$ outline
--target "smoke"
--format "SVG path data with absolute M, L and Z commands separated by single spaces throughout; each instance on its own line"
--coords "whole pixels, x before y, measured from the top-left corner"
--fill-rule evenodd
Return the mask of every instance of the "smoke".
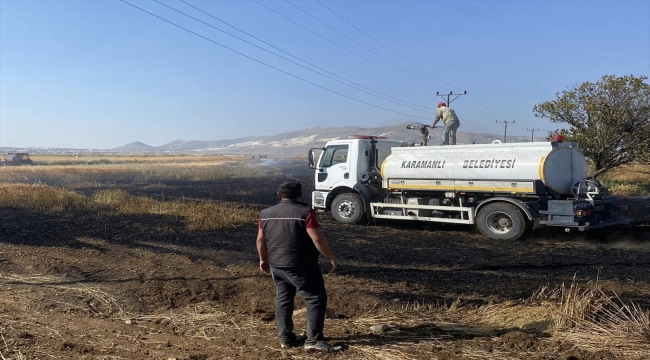
M 302 161 L 303 162 L 293 159 L 265 159 L 257 162 L 256 165 L 261 166 L 280 166 L 295 165 L 303 163 L 306 167 L 306 162 Z
M 536 242 L 548 244 L 559 243 L 579 243 L 609 247 L 613 249 L 634 250 L 650 250 L 650 227 L 644 226 L 622 227 L 600 229 L 591 231 L 566 233 L 563 229 L 553 228 L 540 229 L 532 233 L 529 239 Z
M 614 242 L 610 244 L 611 247 L 616 249 L 635 250 L 650 250 L 650 240 L 643 241 L 639 241 L 634 239 L 624 239 L 626 240 L 621 240 Z M 647 235 L 650 236 L 650 234 Z

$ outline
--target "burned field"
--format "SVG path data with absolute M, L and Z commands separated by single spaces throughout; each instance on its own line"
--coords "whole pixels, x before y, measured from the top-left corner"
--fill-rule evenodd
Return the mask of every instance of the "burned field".
M 644 359 L 650 358 L 650 232 L 647 201 L 630 200 L 639 221 L 632 226 L 576 235 L 540 229 L 521 242 L 487 241 L 469 227 L 391 222 L 362 227 L 334 223 L 326 213 L 318 216 L 342 267 L 337 275 L 326 275 L 329 299 L 326 333 L 332 343 L 347 344 L 345 352 L 323 356 L 307 354 L 300 350 L 280 351 L 274 327 L 274 290 L 270 277 L 258 271 L 254 245 L 257 211 L 274 203 L 278 184 L 296 177 L 311 191 L 312 174 L 302 162 L 216 158 L 210 161 L 171 161 L 58 165 L 6 168 L 0 173 L 0 356 L 6 359 L 229 359 L 298 358 L 379 359 Z M 296 302 L 295 320 L 298 328 L 304 327 L 304 302 Z M 380 331 L 369 330 L 379 324 Z

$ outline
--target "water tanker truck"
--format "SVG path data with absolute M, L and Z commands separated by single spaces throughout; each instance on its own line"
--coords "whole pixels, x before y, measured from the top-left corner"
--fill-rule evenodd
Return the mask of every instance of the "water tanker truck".
M 348 138 L 329 141 L 316 161 L 316 148 L 309 151 L 309 165 L 315 172 L 315 190 L 312 194 L 312 206 L 315 210 L 330 211 L 334 219 L 342 223 L 367 223 L 381 219 L 389 219 L 475 225 L 484 236 L 490 239 L 515 240 L 521 238 L 532 229 L 544 226 L 562 227 L 567 231 L 581 231 L 627 223 L 631 220 L 621 216 L 622 207 L 618 206 L 615 199 L 599 181 L 587 177 L 587 163 L 577 143 L 563 141 L 442 146 L 414 146 L 380 137 L 355 135 Z

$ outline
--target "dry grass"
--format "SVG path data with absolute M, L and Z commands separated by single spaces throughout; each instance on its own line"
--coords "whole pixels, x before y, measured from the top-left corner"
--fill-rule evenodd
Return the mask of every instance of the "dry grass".
M 560 351 L 548 343 L 568 341 L 587 351 L 606 350 L 621 358 L 641 358 L 650 353 L 650 315 L 636 305 L 622 301 L 617 294 L 603 290 L 603 284 L 593 283 L 581 285 L 575 282 L 553 289 L 543 287 L 528 300 L 487 305 L 476 308 L 467 307 L 460 298 L 449 304 L 412 304 L 368 312 L 366 316 L 348 320 L 327 320 L 328 332 L 340 334 L 360 333 L 362 337 L 349 336 L 345 342 L 350 344 L 350 351 L 340 356 L 345 359 L 363 358 L 388 360 L 418 358 L 435 350 L 455 347 L 450 340 L 471 337 L 489 340 L 506 331 L 518 330 L 548 337 L 537 340 L 546 344 L 542 355 L 552 358 L 562 358 Z M 96 211 L 130 215 L 156 214 L 181 218 L 189 230 L 212 230 L 254 222 L 257 215 L 256 208 L 239 203 L 178 199 L 160 201 L 150 197 L 134 196 L 119 190 L 102 190 L 89 197 L 65 189 L 44 185 L 0 184 L 0 207 L 22 208 L 43 212 Z M 64 165 L 3 168 L 0 172 L 0 179 L 23 182 L 36 182 L 61 184 L 73 188 L 93 182 L 108 182 L 122 180 L 150 184 L 160 179 L 170 179 L 204 181 L 266 176 L 273 170 L 243 167 L 238 162 L 216 166 L 209 162 L 192 164 L 133 163 L 86 166 Z M 267 329 L 256 336 L 268 336 L 270 324 L 260 324 L 259 320 L 212 311 L 189 311 L 151 315 L 125 314 L 120 307 L 121 301 L 98 289 L 86 286 L 45 284 L 49 287 L 94 299 L 98 312 L 136 323 L 156 317 L 187 329 L 186 336 L 203 337 L 209 340 L 233 329 L 248 334 L 252 331 Z M 476 346 L 463 346 L 459 357 L 467 359 L 516 359 L 532 357 L 532 352 L 511 353 L 495 347 L 490 353 L 476 351 Z M 647 178 L 636 178 L 620 169 L 616 181 L 636 180 L 641 185 L 650 182 Z M 368 336 L 370 325 L 387 324 L 390 330 L 372 337 Z M 239 189 L 239 196 L 254 193 L 256 189 Z M 637 174 L 650 168 L 642 167 L 632 173 Z M 6 277 L 4 282 L 18 279 Z M 13 353 L 12 357 L 19 358 L 20 353 Z
M 174 312 L 170 311 L 153 315 L 123 314 L 121 320 L 136 324 L 148 321 L 153 321 L 173 324 L 177 327 L 185 329 L 184 336 L 205 338 L 207 340 L 214 340 L 224 333 L 230 330 L 244 331 L 249 333 L 267 324 L 260 324 L 259 320 L 217 310 L 208 304 L 203 303 L 194 305 L 191 309 L 187 308 L 181 309 Z M 274 325 L 268 324 L 269 328 Z
M 326 327 L 329 334 L 350 335 L 341 339 L 350 349 L 336 356 L 343 359 L 409 360 L 426 358 L 427 354 L 451 354 L 450 358 L 481 359 L 568 358 L 567 352 L 576 349 L 593 353 L 601 351 L 622 359 L 644 359 L 650 352 L 650 314 L 631 303 L 622 301 L 615 293 L 605 291 L 599 283 L 578 284 L 574 281 L 568 286 L 562 285 L 553 289 L 542 287 L 529 300 L 472 307 L 462 304 L 422 304 L 416 303 L 373 310 L 364 316 L 352 319 L 326 319 Z M 210 341 L 232 333 L 272 339 L 270 343 L 275 343 L 275 332 L 272 323 L 260 322 L 258 317 L 243 316 L 216 310 L 212 304 L 202 303 L 157 314 L 134 314 L 123 311 L 120 299 L 99 288 L 67 282 L 65 278 L 39 275 L 22 276 L 0 274 L 0 285 L 17 287 L 26 284 L 38 284 L 41 288 L 54 290 L 59 294 L 66 292 L 72 295 L 67 299 L 91 298 L 93 303 L 62 304 L 71 307 L 76 307 L 155 332 L 155 327 L 148 328 L 151 323 L 172 325 L 182 336 L 202 338 Z M 0 314 L 0 320 L 6 326 L 27 324 L 53 336 L 61 337 L 62 331 L 41 325 L 34 319 L 13 319 Z M 525 343 L 517 343 L 515 337 L 509 348 L 502 342 L 517 331 L 521 334 L 530 333 L 537 335 L 532 338 L 522 338 Z M 388 331 L 371 334 L 369 326 L 387 324 Z M 483 351 L 475 344 L 479 341 L 492 345 L 489 352 Z M 313 359 L 318 357 L 292 353 L 291 358 Z M 545 323 L 544 328 L 534 328 L 531 324 Z M 298 310 L 295 317 L 304 317 L 304 311 Z M 568 344 L 568 348 L 556 344 Z
M 621 300 L 616 293 L 603 290 L 602 284 L 590 283 L 581 285 L 574 281 L 568 286 L 562 285 L 554 289 L 543 287 L 527 300 L 485 305 L 474 308 L 461 305 L 453 309 L 451 305 L 430 304 L 425 306 L 416 304 L 399 308 L 381 310 L 376 314 L 346 322 L 335 321 L 327 324 L 327 328 L 333 331 L 354 330 L 360 333 L 368 333 L 368 326 L 384 324 L 390 329 L 368 341 L 349 340 L 350 348 L 360 358 L 387 360 L 421 358 L 421 354 L 431 353 L 432 349 L 444 349 L 454 347 L 450 339 L 467 338 L 484 339 L 498 345 L 498 335 L 519 331 L 525 334 L 533 334 L 535 339 L 533 345 L 523 346 L 514 353 L 497 346 L 489 352 L 482 352 L 470 346 L 461 348 L 459 355 L 466 359 L 515 359 L 539 357 L 565 358 L 567 350 L 556 344 L 569 343 L 569 347 L 589 352 L 608 352 L 619 358 L 646 358 L 650 352 L 650 313 L 634 304 Z
M 281 173 L 278 168 L 250 166 L 245 162 L 229 162 L 224 164 L 206 163 L 189 164 L 185 163 L 160 164 L 122 164 L 85 166 L 65 165 L 19 167 L 8 167 L 0 168 L 0 182 L 9 182 L 51 185 L 72 188 L 94 186 L 98 187 L 117 183 L 144 184 L 161 181 L 212 181 L 234 179 L 267 178 Z
M 16 274 L 0 274 L 0 281 L 4 286 L 21 285 L 26 285 L 30 284 L 42 287 L 55 289 L 60 291 L 72 293 L 81 298 L 88 298 L 93 300 L 85 303 L 88 310 L 94 313 L 109 316 L 115 315 L 120 316 L 124 314 L 124 311 L 120 305 L 119 301 L 104 291 L 98 288 L 89 286 L 82 283 L 74 284 L 67 284 L 69 280 L 63 277 L 40 275 L 34 275 L 24 276 Z M 72 304 L 64 304 L 74 307 L 80 308 L 82 307 Z
M 581 347 L 597 351 L 608 351 L 625 356 L 640 356 L 650 354 L 650 313 L 642 309 L 633 303 L 624 301 L 614 292 L 605 291 L 599 283 L 589 283 L 582 286 L 573 281 L 568 288 L 563 285 L 550 296 L 559 297 L 560 301 L 559 307 L 560 315 L 554 319 L 554 332 Z
M 39 154 L 30 155 L 30 159 L 38 166 L 43 165 L 90 165 L 123 164 L 162 164 L 185 163 L 204 163 L 221 164 L 236 161 L 247 160 L 251 158 L 247 156 L 213 156 L 208 155 L 204 156 L 196 155 L 149 155 L 135 154 L 131 155 L 101 154 L 86 154 L 77 156 L 73 155 L 63 155 L 55 154 L 53 155 Z
M 69 190 L 42 185 L 10 184 L 0 184 L 0 207 L 21 208 L 47 213 L 73 211 L 106 211 L 116 214 L 139 215 L 165 215 L 182 218 L 189 231 L 207 231 L 220 229 L 246 223 L 253 223 L 257 215 L 257 209 L 248 205 L 232 202 L 198 201 L 190 199 L 177 199 L 170 201 L 159 201 L 148 197 L 131 195 L 124 191 L 118 190 L 101 190 L 89 198 Z
M 621 166 L 611 170 L 602 176 L 601 180 L 608 188 L 611 193 L 615 195 L 628 197 L 631 196 L 635 196 L 650 195 L 650 166 L 646 165 L 633 165 L 629 166 Z
M 487 305 L 482 307 L 471 314 L 472 321 L 479 323 L 488 329 L 495 330 L 503 329 L 505 327 L 520 329 L 525 332 L 532 333 L 539 335 L 543 334 L 553 325 L 553 320 L 559 316 L 560 312 L 556 303 L 545 301 L 524 303 L 513 301 L 509 302 Z
M 229 186 L 237 186 L 239 180 L 270 179 L 284 175 L 279 167 L 269 166 L 258 166 L 257 162 L 248 161 L 237 161 L 235 157 L 222 157 L 180 156 L 176 157 L 150 157 L 159 162 L 98 165 L 87 166 L 69 165 L 0 167 L 0 207 L 29 209 L 39 212 L 58 212 L 89 211 L 112 214 L 139 215 L 163 215 L 183 221 L 189 231 L 208 231 L 246 224 L 254 223 L 259 209 L 255 206 L 237 202 L 243 197 L 259 193 L 260 188 L 249 188 L 242 182 L 232 196 L 222 196 L 219 183 L 225 183 Z M 136 189 L 145 190 L 175 188 L 192 182 L 207 186 L 218 193 L 213 196 L 226 201 L 201 200 L 189 198 L 152 194 L 140 196 L 117 189 L 131 190 Z M 138 161 L 147 157 L 121 157 Z M 84 196 L 71 190 L 78 190 L 89 196 Z M 164 162 L 171 159 L 175 162 Z
M 184 218 L 188 230 L 195 231 L 205 231 L 214 230 L 246 223 L 254 223 L 258 212 L 252 207 L 241 203 L 185 200 L 159 201 L 148 197 L 138 196 L 133 196 L 121 190 L 102 190 L 91 197 L 94 204 L 108 205 L 115 212 L 119 214 L 146 214 L 165 215 Z
M 616 181 L 633 183 L 637 183 L 641 184 L 650 185 L 650 165 L 631 165 L 629 166 L 620 166 L 616 168 L 611 170 L 604 175 L 605 178 L 611 181 Z
M 87 209 L 90 205 L 89 199 L 79 194 L 64 189 L 40 185 L 12 184 L 0 183 L 0 207 L 20 208 L 30 209 L 41 212 L 60 212 Z
M 633 196 L 641 196 L 649 194 L 647 187 L 635 184 L 620 184 L 612 183 L 608 188 L 611 193 L 618 196 L 628 197 Z
M 279 167 L 267 166 L 258 166 L 249 161 L 237 162 L 228 157 L 228 162 L 218 164 L 212 161 L 189 163 L 138 163 L 84 166 L 66 165 L 11 167 L 0 168 L 0 207 L 32 209 L 41 212 L 92 211 L 131 215 L 163 215 L 182 220 L 190 231 L 209 231 L 254 222 L 259 209 L 254 205 L 248 205 L 237 201 L 245 196 L 252 196 L 259 192 L 260 188 L 249 188 L 243 185 L 228 197 L 218 192 L 215 197 L 229 202 L 151 194 L 144 196 L 133 195 L 117 189 L 165 190 L 169 186 L 184 185 L 189 182 L 204 183 L 217 183 L 238 184 L 238 180 L 267 179 L 284 176 Z M 85 196 L 70 190 L 78 190 L 88 194 L 90 189 L 93 195 Z M 204 160 L 210 157 L 195 157 Z M 178 157 L 186 160 L 192 157 Z M 218 184 L 215 191 L 220 192 Z
M 633 303 L 624 301 L 615 292 L 604 290 L 604 284 L 591 282 L 579 285 L 575 280 L 568 286 L 562 285 L 554 289 L 542 287 L 526 303 L 511 307 L 496 306 L 479 309 L 482 321 L 503 314 L 507 314 L 501 321 L 515 318 L 515 322 L 505 321 L 501 325 L 509 324 L 526 331 L 539 333 L 544 329 L 555 339 L 572 342 L 579 348 L 593 352 L 606 351 L 625 358 L 642 358 L 650 353 L 650 313 Z M 534 329 L 535 324 L 545 324 L 542 328 Z

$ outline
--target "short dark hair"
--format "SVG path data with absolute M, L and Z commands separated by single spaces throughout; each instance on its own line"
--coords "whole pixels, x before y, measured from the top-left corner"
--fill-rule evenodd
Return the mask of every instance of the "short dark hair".
M 280 197 L 287 199 L 299 199 L 302 195 L 302 186 L 300 182 L 296 180 L 292 180 L 282 184 L 279 189 Z

